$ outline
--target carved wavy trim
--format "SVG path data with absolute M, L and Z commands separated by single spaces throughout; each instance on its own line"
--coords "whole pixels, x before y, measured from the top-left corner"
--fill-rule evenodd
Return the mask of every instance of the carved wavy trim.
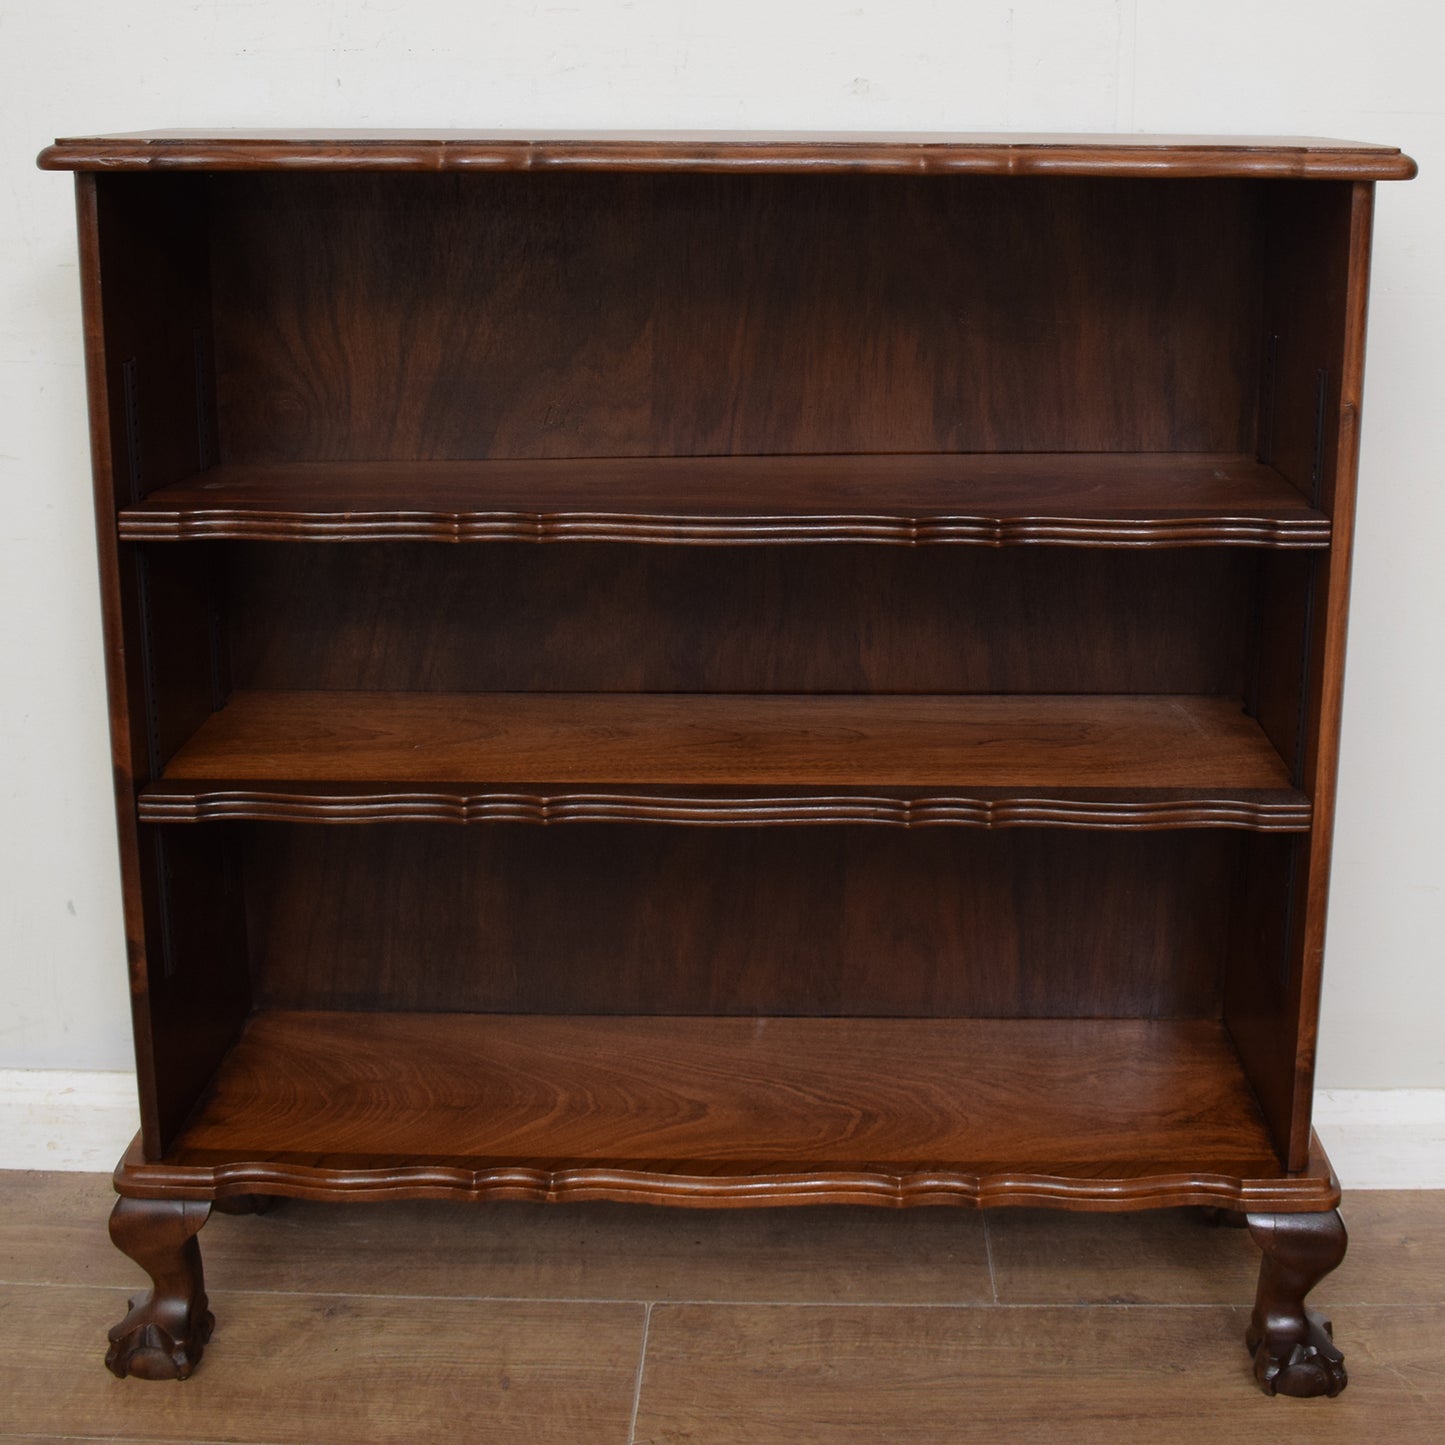
M 945 1204 L 982 1207 L 1051 1206 L 1105 1211 L 1195 1205 L 1277 1212 L 1333 1208 L 1341 1195 L 1332 1174 L 1257 1179 L 1179 1172 L 1123 1179 L 1073 1178 L 1025 1173 L 974 1174 L 937 1169 L 903 1172 L 851 1167 L 824 1167 L 796 1172 L 685 1173 L 611 1163 L 551 1169 L 515 1163 L 476 1168 L 424 1165 L 369 1169 L 328 1168 L 281 1162 L 233 1162 L 212 1167 L 141 1163 L 131 1155 L 116 1169 L 116 1191 L 134 1197 L 219 1198 L 255 1192 L 321 1200 L 435 1197 L 553 1202 L 599 1200 L 701 1207 L 759 1207 L 829 1203 L 867 1204 L 896 1207 Z
M 862 542 L 910 546 L 945 543 L 996 546 L 1036 544 L 1118 547 L 1235 545 L 1277 548 L 1327 548 L 1331 525 L 1326 517 L 1164 517 L 1132 518 L 1042 517 L 919 517 L 884 515 L 709 516 L 594 513 L 539 514 L 531 513 L 382 512 L 325 513 L 225 508 L 165 511 L 137 508 L 120 513 L 119 536 L 125 541 L 244 540 L 322 540 L 345 541 L 408 540 L 459 542 L 514 541 L 552 542 L 581 541 L 713 545 Z
M 440 790 L 327 793 L 255 789 L 180 791 L 172 784 L 146 790 L 139 798 L 139 818 L 148 823 L 191 823 L 234 820 L 335 823 L 412 822 L 479 823 L 656 822 L 697 826 L 868 823 L 908 827 L 946 825 L 1000 828 L 1027 826 L 1144 830 L 1222 827 L 1278 832 L 1307 832 L 1311 822 L 1311 803 L 1300 794 L 1287 799 L 1209 798 L 1150 800 L 1100 798 L 819 796 L 668 796 L 639 793 L 507 793 Z

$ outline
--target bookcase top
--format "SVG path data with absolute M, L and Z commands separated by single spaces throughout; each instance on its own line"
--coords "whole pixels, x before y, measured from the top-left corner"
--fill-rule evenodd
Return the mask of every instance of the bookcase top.
M 201 131 L 177 129 L 61 139 L 40 154 L 41 169 L 82 171 L 235 170 L 505 171 L 538 169 L 659 172 L 864 172 L 868 173 L 1160 177 L 1214 177 L 1349 180 L 1402 180 L 1414 177 L 1417 163 L 1394 147 L 1322 138 L 1296 137 L 987 133 L 879 133 L 442 130 L 265 130 Z

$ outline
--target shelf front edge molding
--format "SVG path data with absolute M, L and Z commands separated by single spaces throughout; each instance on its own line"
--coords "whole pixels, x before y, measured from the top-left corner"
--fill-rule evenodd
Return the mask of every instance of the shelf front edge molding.
M 433 462 L 319 462 L 220 466 L 159 490 L 120 512 L 119 535 L 125 541 L 208 540 L 590 541 L 722 545 L 816 542 L 1006 545 L 1328 547 L 1331 522 L 1272 468 L 1237 454 L 1081 453 L 963 453 L 533 459 Z
M 1232 545 L 1283 548 L 1327 548 L 1331 536 L 1328 519 L 1208 518 L 1024 518 L 800 515 L 781 517 L 590 514 L 551 515 L 535 513 L 485 514 L 385 512 L 323 516 L 298 511 L 266 513 L 222 508 L 183 512 L 155 508 L 122 511 L 118 530 L 123 541 L 253 540 L 498 542 L 503 541 L 558 542 L 579 541 L 719 545 L 798 543 L 967 544 L 991 546 L 1045 544 L 1107 547 Z
M 363 1197 L 518 1200 L 545 1203 L 595 1201 L 711 1207 L 847 1204 L 884 1206 L 1073 1207 L 1108 1212 L 1164 1207 L 1213 1206 L 1256 1212 L 1305 1212 L 1335 1207 L 1340 1186 L 1328 1170 L 1272 1179 L 1241 1179 L 1219 1174 L 1179 1172 L 1123 1179 L 1069 1177 L 1003 1172 L 979 1175 L 944 1169 L 897 1172 L 846 1165 L 802 1170 L 749 1172 L 746 1165 L 730 1165 L 727 1173 L 688 1173 L 696 1164 L 680 1165 L 678 1172 L 659 1170 L 655 1163 L 597 1163 L 561 1168 L 505 1163 L 487 1167 L 427 1166 L 364 1169 L 272 1162 L 221 1164 L 213 1167 L 145 1163 L 134 1145 L 115 1172 L 116 1191 L 130 1197 L 217 1199 L 259 1193 L 333 1201 Z
M 181 130 L 60 139 L 40 153 L 37 164 L 45 170 L 104 171 L 188 170 L 411 171 L 493 171 L 562 170 L 735 173 L 852 171 L 903 176 L 937 174 L 1157 177 L 1234 177 L 1264 179 L 1397 180 L 1413 178 L 1418 168 L 1399 148 L 1322 138 L 1156 136 L 1131 134 L 644 132 L 598 131 L 457 131 L 443 132 L 328 130 L 202 132 Z
M 679 796 L 640 790 L 601 792 L 516 792 L 441 786 L 427 790 L 309 789 L 300 785 L 198 788 L 194 782 L 161 781 L 146 788 L 139 797 L 139 820 L 155 824 L 227 821 L 264 821 L 324 823 L 437 822 L 454 824 L 513 822 L 536 824 L 616 822 L 649 822 L 699 826 L 724 825 L 875 824 L 908 827 L 951 825 L 996 828 L 1039 826 L 1094 829 L 1234 828 L 1268 832 L 1306 832 L 1311 824 L 1312 806 L 1305 795 L 1287 790 L 1231 797 L 1191 795 L 1156 796 L 1083 790 L 1071 796 L 1028 796 L 1013 794 L 903 795 L 790 793 L 759 796 L 700 792 Z

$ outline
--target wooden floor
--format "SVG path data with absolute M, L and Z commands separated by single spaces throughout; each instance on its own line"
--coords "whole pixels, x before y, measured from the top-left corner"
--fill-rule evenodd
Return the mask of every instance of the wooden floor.
M 1207 1228 L 1192 1211 L 1119 1217 L 1012 1211 L 794 1209 L 716 1213 L 621 1206 L 285 1205 L 267 1217 L 213 1217 L 201 1236 L 218 1328 L 197 1376 L 182 1385 L 113 1380 L 102 1367 L 104 1336 L 141 1278 L 105 1237 L 110 1181 L 99 1175 L 0 1173 L 0 1439 L 265 1442 L 472 1441 L 582 1445 L 1000 1440 L 1071 1442 L 1438 1442 L 1445 1438 L 1445 1192 L 1348 1194 L 1351 1255 L 1313 1300 L 1333 1318 L 1351 1370 L 1351 1386 L 1338 1400 L 1269 1400 L 1254 1389 L 1242 1340 L 1258 1255 L 1243 1231 Z

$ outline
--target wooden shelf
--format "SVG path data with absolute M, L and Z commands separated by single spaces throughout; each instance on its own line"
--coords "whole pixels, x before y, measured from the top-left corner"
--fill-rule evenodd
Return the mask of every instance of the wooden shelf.
M 143 821 L 166 822 L 245 817 L 336 821 L 517 819 L 535 821 L 860 822 L 993 824 L 1063 823 L 1078 826 L 1238 826 L 1274 830 L 1307 829 L 1311 810 L 1258 725 L 1233 699 L 1203 696 L 876 696 L 241 692 L 203 725 L 139 799 Z
M 221 466 L 155 492 L 120 512 L 120 536 L 133 542 L 235 537 L 256 540 L 609 541 L 709 544 L 828 542 L 1200 546 L 1327 547 L 1330 522 L 1272 468 L 1238 454 L 1047 453 L 1019 454 L 774 456 Z
M 565 130 L 550 132 L 459 130 L 450 131 L 313 129 L 242 131 L 165 130 L 59 140 L 40 154 L 39 166 L 52 170 L 277 170 L 492 171 L 552 169 L 693 172 L 815 172 L 836 170 L 910 175 L 931 174 L 1114 176 L 1237 176 L 1251 178 L 1408 179 L 1416 173 L 1415 163 L 1396 148 L 1323 138 L 989 133 L 648 132 Z
M 203 1105 L 161 1162 L 126 1161 L 119 1180 L 123 1191 L 277 1192 L 324 1198 L 358 1194 L 601 1198 L 713 1205 L 822 1202 L 1140 1205 L 1219 1203 L 1274 1209 L 1327 1207 L 1335 1185 L 1327 1172 L 1286 1177 L 1224 1028 L 1209 1020 L 1097 1020 L 585 1017 L 272 1011 L 256 1014 L 220 1069 Z

